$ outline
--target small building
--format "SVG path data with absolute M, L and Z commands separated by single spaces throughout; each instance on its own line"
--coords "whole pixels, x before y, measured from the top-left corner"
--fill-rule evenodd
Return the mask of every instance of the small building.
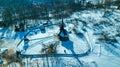
M 41 33 L 46 33 L 45 26 L 43 25 L 41 26 L 40 27 Z

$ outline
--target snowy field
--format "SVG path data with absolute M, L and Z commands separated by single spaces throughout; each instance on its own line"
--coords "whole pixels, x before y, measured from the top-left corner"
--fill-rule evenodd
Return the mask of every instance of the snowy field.
M 23 58 L 22 63 L 24 63 L 24 67 L 69 67 L 118 67 L 120 66 L 120 34 L 120 29 L 119 31 L 120 25 L 120 11 L 118 10 L 116 10 L 112 11 L 108 10 L 109 12 L 105 11 L 107 10 L 86 10 L 74 13 L 68 18 L 63 19 L 65 26 L 64 28 L 68 31 L 69 35 L 69 40 L 67 41 L 60 41 L 58 35 L 58 34 L 60 31 L 59 23 L 61 23 L 61 20 L 52 19 L 50 20 L 53 24 L 53 25 L 42 27 L 46 30 L 45 31 L 41 31 L 39 25 L 34 25 L 33 28 L 29 29 L 25 32 L 17 32 L 6 29 L 4 29 L 0 28 L 0 52 L 1 50 L 0 54 L 1 54 L 6 50 L 12 49 L 14 51 L 12 52 L 20 51 L 24 55 L 33 55 L 50 54 L 43 51 L 43 48 L 45 48 L 49 47 L 50 44 L 54 45 L 56 50 L 55 54 L 59 55 L 63 55 L 58 57 L 57 56 L 47 57 L 30 58 L 28 57 Z M 102 38 L 103 36 L 100 35 L 100 33 L 107 34 L 109 38 L 113 39 L 114 38 L 118 41 L 116 42 L 115 40 L 115 43 L 111 41 L 109 42 L 103 41 L 99 41 L 98 38 Z M 18 63 L 14 63 L 9 65 L 7 66 L 9 67 L 19 67 Z M 2 66 L 4 67 L 7 61 L 1 58 L 0 63 L 3 61 Z M 28 40 L 29 38 L 29 42 L 27 43 L 24 42 L 24 35 Z M 42 20 L 42 22 L 45 22 L 45 20 Z M 117 33 L 119 36 L 116 36 Z M 105 39 L 104 37 L 103 40 Z

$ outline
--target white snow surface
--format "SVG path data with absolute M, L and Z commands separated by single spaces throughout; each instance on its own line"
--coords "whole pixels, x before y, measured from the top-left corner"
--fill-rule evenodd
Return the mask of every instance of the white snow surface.
M 92 49 L 89 51 L 91 51 L 87 56 L 77 57 L 77 58 L 73 56 L 74 57 L 63 57 L 53 58 L 55 57 L 48 58 L 49 62 L 49 66 L 52 67 L 79 67 L 80 65 L 79 61 L 81 61 L 83 63 L 83 67 L 119 67 L 120 65 L 120 55 L 116 56 L 120 51 L 120 49 L 114 48 L 113 47 L 109 45 L 110 47 L 110 49 L 108 50 L 106 50 L 105 44 L 101 43 L 97 44 L 96 43 L 97 36 L 93 35 L 94 31 L 95 32 L 92 28 L 93 23 L 96 23 L 102 20 L 104 20 L 107 18 L 103 18 L 104 10 L 100 10 L 90 11 L 84 10 L 86 11 L 77 12 L 72 15 L 71 15 L 70 19 L 67 18 L 65 22 L 69 20 L 71 20 L 71 18 L 77 18 L 77 19 L 85 21 L 89 23 L 88 26 L 90 27 L 86 27 L 87 32 L 82 31 L 82 29 L 81 29 L 83 25 L 81 23 L 77 24 L 77 28 L 76 25 L 75 26 L 76 21 L 74 21 L 70 23 L 65 23 L 68 24 L 65 28 L 67 31 L 71 31 L 73 32 L 69 34 L 69 39 L 71 40 L 67 42 L 63 42 L 58 40 L 60 39 L 57 36 L 57 35 L 59 32 L 59 27 L 55 25 L 54 25 L 52 29 L 51 29 L 48 27 L 44 28 L 46 29 L 46 33 L 43 33 L 39 32 L 36 34 L 33 33 L 35 32 L 30 32 L 34 34 L 30 35 L 28 35 L 27 38 L 30 39 L 29 45 L 28 49 L 24 52 L 22 53 L 27 54 L 42 54 L 41 51 L 42 47 L 43 48 L 42 44 L 46 44 L 47 45 L 52 43 L 53 42 L 59 41 L 58 45 L 57 46 L 57 53 L 60 54 L 80 54 L 85 53 L 87 50 Z M 18 36 L 16 39 L 12 39 L 16 36 L 13 35 L 17 34 L 13 31 L 7 30 L 4 32 L 5 31 L 0 32 L 0 38 L 5 37 L 2 39 L 0 39 L 0 49 L 4 50 L 2 49 L 6 48 L 11 49 L 13 48 L 15 51 L 16 49 L 23 50 L 24 42 L 24 40 L 20 45 L 20 46 L 16 48 L 17 43 L 21 40 Z M 37 65 L 38 63 L 40 67 L 44 67 L 48 65 L 47 63 L 47 59 L 45 58 L 35 58 L 29 59 L 31 58 L 26 59 L 26 58 L 22 61 L 26 63 L 25 67 L 29 67 L 31 66 L 38 67 Z M 120 11 L 118 10 L 114 12 L 113 11 L 113 15 L 108 17 L 110 19 L 109 22 L 117 23 L 120 23 L 119 21 L 115 21 L 114 18 L 119 18 L 120 16 Z M 114 29 L 116 27 L 107 27 L 103 30 L 106 31 L 108 31 L 111 35 L 115 35 L 116 33 Z M 83 39 L 76 35 L 73 29 L 76 28 L 79 30 L 77 31 L 82 32 L 85 38 L 86 39 Z M 54 22 L 58 22 L 59 21 L 53 19 L 50 21 Z M 115 55 L 111 52 L 115 52 L 112 50 L 115 50 L 116 54 Z M 117 36 L 118 41 L 120 40 L 119 36 L 118 38 Z M 3 29 L 1 28 L 0 28 L 1 31 Z M 118 24 L 119 27 L 120 24 Z M 57 64 L 54 63 L 57 62 Z M 99 29 L 98 31 L 100 31 Z

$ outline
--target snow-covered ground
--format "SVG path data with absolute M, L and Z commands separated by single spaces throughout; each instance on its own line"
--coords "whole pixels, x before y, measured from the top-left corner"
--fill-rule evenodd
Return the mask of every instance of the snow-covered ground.
M 34 27 L 31 32 L 27 33 L 27 32 L 16 32 L 9 30 L 0 28 L 0 44 L 1 52 L 7 48 L 10 49 L 12 49 L 23 52 L 21 53 L 27 55 L 41 54 L 45 54 L 46 53 L 42 53 L 42 49 L 46 46 L 48 46 L 52 44 L 56 44 L 56 50 L 57 50 L 56 54 L 61 54 L 64 56 L 58 57 L 48 57 L 30 58 L 25 58 L 23 59 L 24 65 L 24 67 L 33 67 L 31 66 L 38 67 L 119 67 L 120 65 L 120 40 L 120 36 L 116 36 L 116 38 L 118 41 L 114 47 L 113 45 L 108 43 L 100 42 L 96 39 L 103 36 L 97 34 L 101 32 L 106 33 L 107 33 L 109 37 L 115 36 L 117 33 L 120 34 L 120 30 L 119 33 L 117 30 L 120 26 L 120 20 L 119 22 L 120 16 L 120 11 L 118 10 L 110 11 L 109 13 L 105 14 L 105 10 L 101 9 L 102 10 L 86 10 L 78 12 L 73 13 L 69 18 L 66 18 L 63 20 L 65 24 L 65 28 L 69 33 L 69 41 L 60 41 L 57 35 L 58 35 L 60 27 L 55 23 L 61 23 L 61 20 L 51 19 L 51 23 L 52 21 L 54 25 L 49 26 L 45 26 L 45 32 L 41 32 L 39 25 L 37 29 L 37 26 L 34 30 Z M 25 45 L 24 41 L 20 41 L 24 38 L 25 35 L 29 40 L 30 41 L 26 44 Z M 105 22 L 101 26 L 100 22 Z M 114 24 L 112 25 L 106 25 L 109 23 Z M 96 26 L 94 26 L 94 24 L 99 24 Z M 66 55 L 69 55 L 67 58 Z M 41 21 L 44 22 L 44 20 Z M 18 44 L 19 42 L 19 46 Z M 44 47 L 43 45 L 44 43 Z

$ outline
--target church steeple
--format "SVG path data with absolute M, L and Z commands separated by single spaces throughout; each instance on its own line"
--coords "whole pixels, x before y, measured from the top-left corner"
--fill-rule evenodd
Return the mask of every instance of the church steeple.
M 65 25 L 63 21 L 63 18 L 62 21 L 60 28 L 60 31 L 58 35 L 60 40 L 63 41 L 68 41 L 69 39 L 69 34 L 65 28 L 64 30 L 64 25 Z

